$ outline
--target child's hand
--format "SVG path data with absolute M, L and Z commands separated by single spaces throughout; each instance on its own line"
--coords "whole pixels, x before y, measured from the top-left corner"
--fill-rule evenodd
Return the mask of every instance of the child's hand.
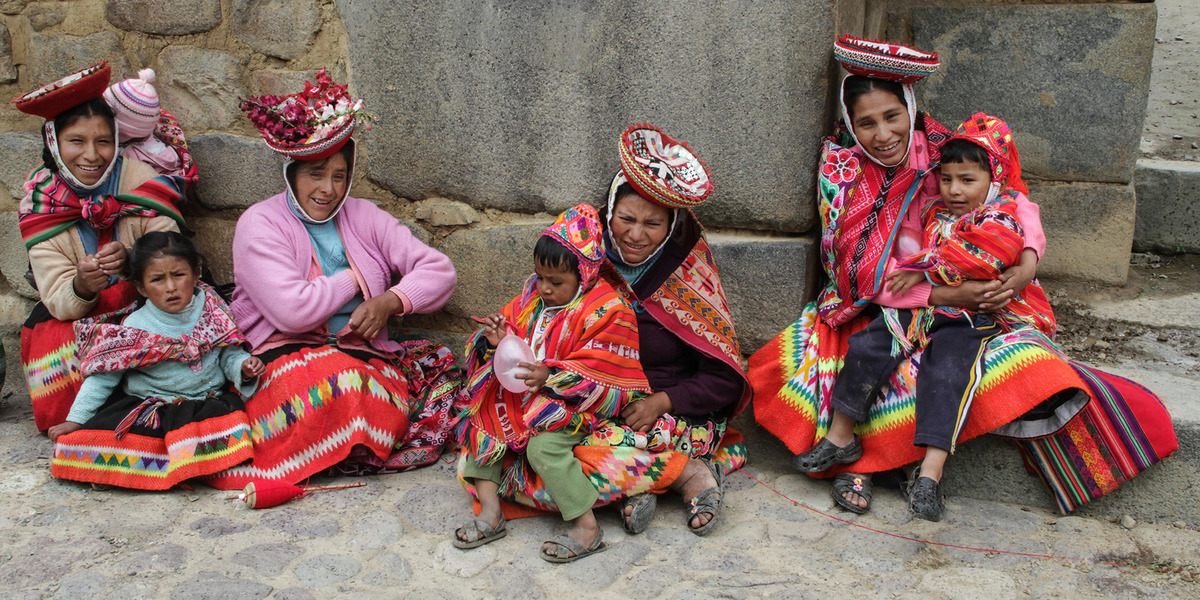
M 124 244 L 118 241 L 113 241 L 99 248 L 95 256 L 101 270 L 107 275 L 111 275 L 120 273 L 124 266 L 128 255 L 128 250 Z
M 501 339 L 505 336 L 507 325 L 505 317 L 495 312 L 484 319 L 484 335 L 488 342 L 490 347 L 496 347 Z
M 888 292 L 894 295 L 902 297 L 915 285 L 925 280 L 924 273 L 920 271 L 896 270 L 886 276 L 887 281 L 886 285 Z
M 989 297 L 1011 290 L 1014 297 L 1020 294 L 1023 289 L 1033 281 L 1036 276 L 1038 259 L 1035 251 L 1026 247 L 1022 252 L 1018 263 L 1003 271 L 997 279 L 1003 283 L 997 291 L 988 296 Z M 1004 306 L 998 302 L 994 303 L 984 303 L 988 310 Z
M 517 366 L 528 371 L 526 375 L 516 375 L 517 378 L 524 380 L 530 392 L 538 392 L 545 385 L 550 373 L 549 367 L 542 365 L 525 362 L 519 362 Z
M 242 362 L 241 370 L 243 377 L 246 380 L 257 378 L 265 373 L 265 365 L 260 358 L 253 356 Z
M 47 432 L 48 437 L 52 442 L 57 441 L 58 437 L 62 436 L 81 429 L 83 427 L 82 424 L 67 421 L 63 423 L 50 427 Z

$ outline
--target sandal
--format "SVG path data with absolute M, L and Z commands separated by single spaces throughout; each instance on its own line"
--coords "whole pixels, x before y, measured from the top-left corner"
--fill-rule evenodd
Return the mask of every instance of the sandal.
M 709 470 L 716 482 L 716 486 L 708 488 L 690 500 L 688 513 L 685 521 L 689 529 L 697 535 L 704 536 L 714 527 L 720 512 L 723 499 L 725 473 L 723 468 L 713 464 L 711 460 L 706 459 L 701 461 Z M 708 522 L 698 527 L 691 527 L 692 518 L 705 513 L 712 515 Z
M 933 522 L 938 522 L 943 518 L 945 509 L 945 497 L 941 490 L 940 482 L 927 477 L 921 477 L 919 464 L 914 470 L 910 479 L 905 486 L 910 510 L 916 517 Z
M 851 473 L 840 473 L 833 479 L 832 497 L 836 504 L 847 510 L 856 514 L 863 514 L 869 511 L 873 488 L 872 480 L 867 475 Z M 865 499 L 867 503 L 866 507 L 859 506 L 844 496 L 848 493 L 854 493 Z
M 626 498 L 621 511 L 623 526 L 626 531 L 631 534 L 639 534 L 647 529 L 656 511 L 657 503 L 657 495 L 652 493 L 643 493 Z M 626 515 L 623 510 L 628 507 L 632 507 L 630 514 Z
M 798 471 L 805 473 L 817 473 L 826 471 L 836 464 L 851 464 L 862 458 L 863 448 L 856 434 L 851 442 L 843 447 L 836 446 L 826 438 L 822 438 L 819 442 L 806 452 L 796 455 L 793 464 Z
M 552 543 L 558 546 L 554 554 L 549 554 L 542 550 L 539 554 L 544 560 L 554 563 L 569 563 L 589 555 L 598 553 L 608 549 L 608 545 L 603 542 L 603 530 L 601 529 L 590 547 L 586 548 L 565 533 L 543 543 Z
M 462 549 L 470 549 L 487 544 L 507 536 L 506 519 L 502 516 L 495 527 L 490 526 L 486 521 L 475 519 L 456 530 L 452 542 L 455 547 Z M 462 531 L 467 539 L 461 539 L 457 532 Z

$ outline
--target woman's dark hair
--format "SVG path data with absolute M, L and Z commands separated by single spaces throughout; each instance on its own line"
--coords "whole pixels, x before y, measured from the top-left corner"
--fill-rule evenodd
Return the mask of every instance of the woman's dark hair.
M 345 160 L 348 168 L 350 168 L 353 158 L 354 139 L 349 139 L 344 145 L 328 157 L 318 160 L 311 161 L 299 160 L 294 161 L 289 167 L 286 172 L 286 177 L 289 185 L 294 191 L 296 174 L 301 165 L 308 164 L 317 169 L 322 168 L 328 164 L 331 159 L 335 156 L 341 155 Z
M 975 163 L 991 178 L 991 168 L 987 152 L 983 147 L 966 139 L 956 138 L 948 141 L 941 147 L 941 163 Z
M 115 116 L 108 104 L 101 98 L 95 98 L 68 109 L 55 117 L 54 122 L 56 134 L 61 137 L 63 131 L 73 125 L 82 118 L 88 118 L 96 116 L 104 117 L 111 128 L 115 130 L 114 124 Z M 58 173 L 58 168 L 48 147 L 48 143 L 43 132 L 43 162 L 52 173 Z
M 908 108 L 902 85 L 895 82 L 855 75 L 851 75 L 844 81 L 842 97 L 844 105 L 849 113 L 848 117 L 853 121 L 853 113 L 855 104 L 860 97 L 876 90 L 886 91 L 896 96 L 902 105 Z
M 170 231 L 153 231 L 145 234 L 136 240 L 130 253 L 129 259 L 132 281 L 140 282 L 150 261 L 163 256 L 173 256 L 186 261 L 195 273 L 199 276 L 204 259 L 191 239 L 178 232 Z
M 579 270 L 578 258 L 558 240 L 546 235 L 541 235 L 534 248 L 534 258 L 541 264 L 547 267 L 556 268 L 570 271 L 578 276 Z

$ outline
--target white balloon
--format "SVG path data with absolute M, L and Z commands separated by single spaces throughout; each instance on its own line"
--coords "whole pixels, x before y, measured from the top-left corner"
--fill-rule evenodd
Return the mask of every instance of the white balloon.
M 498 344 L 493 357 L 493 370 L 499 382 L 504 389 L 514 393 L 528 392 L 528 387 L 523 379 L 519 379 L 518 375 L 527 375 L 529 370 L 517 366 L 520 362 L 535 363 L 536 359 L 533 351 L 529 345 L 520 337 L 510 333 L 503 338 Z

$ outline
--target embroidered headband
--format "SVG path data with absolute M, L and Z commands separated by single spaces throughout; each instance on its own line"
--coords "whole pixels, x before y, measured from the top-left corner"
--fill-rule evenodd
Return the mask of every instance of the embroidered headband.
M 556 221 L 542 234 L 556 240 L 577 257 L 579 265 L 580 289 L 586 289 L 597 279 L 604 252 L 602 242 L 599 215 L 593 206 L 586 204 L 580 204 L 560 214 Z
M 707 199 L 713 190 L 711 175 L 706 165 L 695 156 L 685 142 L 679 142 L 652 124 L 631 124 L 621 136 L 619 147 L 622 170 L 629 182 L 638 192 L 649 200 L 669 208 L 689 208 L 697 206 Z
M 64 111 L 101 96 L 109 84 L 111 76 L 111 68 L 107 61 L 101 61 L 49 84 L 43 85 L 32 91 L 11 100 L 15 107 L 22 112 L 38 116 L 50 122 Z

